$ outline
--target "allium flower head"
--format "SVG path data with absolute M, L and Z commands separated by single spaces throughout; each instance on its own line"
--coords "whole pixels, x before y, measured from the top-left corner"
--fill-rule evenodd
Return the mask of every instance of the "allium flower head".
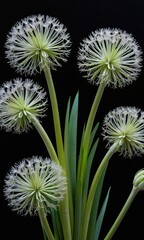
M 32 115 L 38 118 L 43 117 L 46 109 L 47 102 L 46 97 L 46 93 L 42 88 L 42 87 L 35 83 L 33 83 L 33 81 L 29 79 L 25 79 L 24 82 L 21 78 L 17 78 L 10 81 L 6 82 L 1 86 L 0 91 L 0 126 L 6 130 L 7 132 L 12 131 L 15 133 L 20 133 L 25 131 L 26 132 L 32 125 L 30 121 L 30 115 Z
M 78 56 L 78 62 L 79 70 L 84 73 L 84 76 L 88 78 L 88 80 L 94 84 L 99 84 L 104 81 L 108 86 L 117 87 L 122 87 L 131 83 L 136 80 L 139 73 L 141 69 L 142 53 L 140 47 L 132 35 L 126 32 L 119 29 L 113 29 L 107 28 L 105 29 L 100 29 L 93 32 L 89 35 L 89 37 L 84 39 L 79 49 Z
M 7 37 L 6 44 L 5 43 L 6 51 L 6 58 L 8 58 L 10 65 L 14 68 L 16 68 L 17 72 L 22 73 L 29 75 L 35 74 L 43 69 L 46 64 L 50 66 L 51 68 L 56 69 L 57 66 L 61 66 L 61 62 L 67 61 L 67 57 L 70 52 L 71 41 L 68 33 L 66 27 L 55 18 L 53 17 L 41 15 L 33 15 L 25 18 L 15 24 L 10 31 Z
M 119 149 L 118 147 L 118 151 L 126 157 L 130 157 L 130 158 L 135 155 L 140 155 L 144 153 L 144 114 L 141 110 L 134 107 L 119 107 L 109 112 L 104 119 L 103 128 L 103 132 L 104 140 L 105 138 L 108 142 L 107 146 L 109 147 L 110 146 L 114 143 L 118 143 Z
M 12 167 L 9 173 L 5 176 L 4 194 L 9 206 L 12 207 L 12 210 L 16 211 L 20 214 L 26 215 L 29 214 L 31 215 L 36 214 L 39 209 L 43 209 L 45 214 L 50 211 L 51 208 L 56 208 L 59 203 L 64 197 L 66 190 L 67 183 L 66 178 L 63 173 L 63 171 L 60 165 L 54 162 L 47 158 L 43 159 L 40 157 L 33 156 L 32 158 L 28 159 L 24 159 L 20 162 Z

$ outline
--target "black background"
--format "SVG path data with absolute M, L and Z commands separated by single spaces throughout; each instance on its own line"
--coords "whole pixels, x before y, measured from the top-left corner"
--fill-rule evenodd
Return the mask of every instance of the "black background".
M 80 42 L 85 37 L 98 28 L 113 27 L 119 28 L 133 34 L 144 52 L 144 5 L 143 0 L 131 1 L 132 0 L 110 1 L 105 1 L 91 0 L 83 1 L 75 0 L 71 1 L 57 0 L 39 0 L 33 1 L 4 2 L 1 7 L 0 36 L 0 83 L 21 76 L 15 72 L 15 70 L 10 68 L 5 58 L 4 47 L 6 36 L 14 23 L 27 16 L 35 14 L 46 14 L 58 18 L 68 29 L 73 43 L 71 53 L 68 62 L 64 64 L 62 68 L 58 68 L 56 72 L 52 72 L 60 110 L 60 114 L 63 128 L 64 123 L 64 119 L 67 102 L 69 96 L 73 98 L 79 89 L 79 137 L 84 123 L 86 121 L 97 87 L 89 84 L 78 71 L 77 62 L 77 52 Z M 19 216 L 8 207 L 6 201 L 3 196 L 3 190 L 4 178 L 10 167 L 16 162 L 26 157 L 30 157 L 33 155 L 47 156 L 46 149 L 34 128 L 29 133 L 20 135 L 15 135 L 11 133 L 5 133 L 3 129 L 0 132 L 0 150 L 1 154 L 0 161 L 1 165 L 0 169 L 1 187 L 0 193 L 1 235 L 5 239 L 31 239 L 38 240 L 43 239 L 38 217 L 33 217 L 27 216 L 25 217 Z M 105 217 L 100 239 L 102 240 L 122 207 L 131 190 L 133 178 L 137 170 L 144 167 L 144 157 L 129 159 L 125 159 L 115 154 L 111 160 L 105 180 L 102 197 L 102 201 L 110 185 L 111 191 L 108 206 Z M 96 121 L 100 121 L 100 127 L 99 132 L 101 132 L 101 125 L 104 117 L 109 111 L 118 106 L 135 106 L 144 110 L 144 68 L 137 80 L 132 84 L 122 89 L 116 89 L 106 88 L 101 102 Z M 140 192 L 137 196 L 126 216 L 113 238 L 114 240 L 135 239 L 143 239 L 144 192 Z M 43 119 L 43 125 L 54 143 L 53 125 L 50 105 L 49 103 L 47 118 Z M 100 142 L 95 160 L 93 170 L 97 165 L 106 152 L 105 143 L 100 137 Z M 31 78 L 39 83 L 45 88 L 47 88 L 43 74 Z

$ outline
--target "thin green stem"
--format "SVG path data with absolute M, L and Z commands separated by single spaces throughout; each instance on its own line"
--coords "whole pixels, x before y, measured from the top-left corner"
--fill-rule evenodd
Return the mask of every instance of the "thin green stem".
M 133 201 L 139 190 L 134 187 L 133 186 L 131 193 L 130 193 L 128 198 L 119 214 L 114 223 L 112 226 L 104 239 L 105 240 L 111 240 L 112 238 L 119 226 L 126 214 Z
M 38 213 L 42 227 L 43 228 L 48 239 L 49 240 L 55 240 L 55 239 L 52 232 L 48 222 L 46 216 L 43 211 L 43 209 L 39 209 L 38 212 Z
M 63 144 L 61 128 L 60 119 L 59 111 L 58 106 L 56 94 L 50 69 L 47 65 L 44 69 L 44 72 L 48 87 L 50 97 L 51 101 L 52 110 L 54 123 L 55 133 L 57 149 L 58 153 L 59 159 L 61 163 L 65 170 L 64 153 L 64 148 Z
M 94 121 L 99 105 L 104 91 L 106 85 L 104 84 L 106 83 L 101 83 L 99 86 L 93 102 L 89 115 L 86 126 L 84 138 L 83 143 L 84 146 L 85 144 L 86 143 L 84 142 L 89 141 L 90 136 Z
M 67 178 L 67 172 L 65 160 L 64 148 L 62 136 L 60 120 L 59 112 L 56 94 L 50 69 L 48 66 L 45 66 L 44 71 L 45 76 L 47 83 L 50 97 L 51 101 L 52 111 L 53 115 L 54 127 L 56 140 L 56 144 L 58 153 L 58 157 L 61 165 L 65 173 Z M 71 228 L 69 208 L 69 201 L 68 190 L 64 199 L 60 205 L 60 216 L 62 224 L 64 235 L 65 240 L 71 240 L 72 238 Z
M 75 239 L 80 239 L 80 237 L 82 233 L 81 228 L 82 230 L 82 226 L 81 222 L 83 218 L 84 212 L 83 214 L 83 210 L 85 207 L 82 203 L 83 193 L 84 185 L 83 187 L 85 177 L 85 173 L 87 164 L 88 154 L 91 133 L 94 121 L 100 102 L 106 85 L 103 83 L 102 82 L 99 86 L 92 105 L 88 118 L 84 134 L 81 147 L 80 146 L 81 151 L 80 156 L 78 163 L 78 167 L 77 182 L 76 189 L 75 208 L 75 229 L 74 231 Z
M 68 197 L 68 191 L 67 189 L 67 194 L 65 196 L 64 201 L 61 201 L 59 208 L 60 212 L 60 216 L 62 224 L 63 230 L 64 239 L 67 240 L 72 240 L 71 224 L 70 223 L 70 216 L 68 206 L 69 208 Z
M 58 163 L 59 163 L 59 161 L 56 153 L 52 143 L 46 132 L 42 126 L 39 121 L 35 116 L 31 114 L 30 116 L 29 114 L 29 119 L 31 120 L 32 124 L 33 124 L 40 135 L 45 145 L 52 160 Z
M 99 86 L 93 102 L 89 115 L 85 130 L 82 146 L 83 154 L 82 161 L 79 162 L 78 169 L 78 180 L 80 180 L 80 182 L 83 186 L 83 184 L 86 168 L 88 155 L 88 151 L 89 147 L 90 137 L 94 121 L 97 111 L 101 99 L 105 88 L 105 84 L 103 83 L 102 82 Z M 83 187 L 82 185 L 81 190 Z
M 108 165 L 109 161 L 112 156 L 118 149 L 118 143 L 114 143 L 110 148 L 104 157 L 99 166 L 96 172 L 92 182 L 91 185 L 89 192 L 87 201 L 85 210 L 83 226 L 83 238 L 81 239 L 85 240 L 87 239 L 87 235 L 89 223 L 90 216 L 93 202 L 95 194 L 96 191 L 99 184 L 99 183 L 101 176 L 105 169 Z

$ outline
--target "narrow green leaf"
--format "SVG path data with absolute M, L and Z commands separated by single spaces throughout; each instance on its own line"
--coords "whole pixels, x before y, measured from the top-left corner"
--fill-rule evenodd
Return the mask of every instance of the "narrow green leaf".
M 85 129 L 86 128 L 84 128 L 82 136 L 80 148 L 80 152 L 78 162 L 78 177 L 79 181 L 81 181 L 83 186 L 84 182 L 85 174 L 87 174 L 87 167 L 89 152 L 91 147 L 97 130 L 99 125 L 99 123 L 97 123 L 95 127 L 91 133 L 90 132 L 90 136 L 89 141 L 87 140 L 84 145 Z
M 83 153 L 83 141 L 85 130 L 85 126 L 84 126 L 81 138 L 80 148 L 78 158 L 77 174 L 77 176 L 78 180 L 80 177 L 80 175 L 82 167 Z
M 102 206 L 98 217 L 96 223 L 95 231 L 94 240 L 98 240 L 100 232 L 102 225 L 102 224 L 104 217 L 108 201 L 109 197 L 110 189 L 110 187 L 105 198 L 104 202 Z
M 87 195 L 88 188 L 90 175 L 91 166 L 96 150 L 98 142 L 98 140 L 94 143 L 92 149 L 90 150 L 91 147 L 97 130 L 98 128 L 98 123 L 93 130 L 91 134 L 89 148 L 90 152 L 86 162 L 87 166 L 87 168 L 85 174 L 87 174 L 82 176 L 82 171 L 83 159 L 85 158 L 84 154 L 85 152 L 83 148 L 83 139 L 85 131 L 85 127 L 84 127 L 81 140 L 79 157 L 78 162 L 78 169 L 77 180 L 75 204 L 75 238 L 73 239 L 80 239 L 81 237 L 81 233 L 82 224 L 81 224 L 84 213 L 84 211 Z
M 69 99 L 66 112 L 65 124 L 64 135 L 64 148 L 65 152 L 66 166 L 68 182 L 69 200 L 69 204 L 70 216 L 71 228 L 73 232 L 74 216 L 74 200 L 76 185 L 76 173 L 77 153 L 77 130 L 78 110 L 78 93 L 77 93 L 73 102 L 72 107 L 70 105 L 70 99 Z
M 63 240 L 63 232 L 60 218 L 58 209 L 56 212 L 55 208 L 53 211 L 52 209 L 52 213 L 51 211 L 53 225 L 54 233 L 55 240 Z
M 94 144 L 93 145 L 93 141 L 95 137 L 99 124 L 97 123 L 91 134 L 90 138 L 89 151 L 90 151 L 88 157 L 87 162 L 86 170 L 84 178 L 83 187 L 83 209 L 85 206 L 88 190 L 89 185 L 91 170 L 91 168 L 95 154 L 96 154 L 96 151 L 99 139 L 98 138 Z M 90 150 L 90 149 L 92 145 L 92 149 Z
M 78 93 L 77 93 L 73 103 L 72 108 L 70 113 L 69 128 L 69 153 L 68 151 L 69 157 L 70 175 L 71 179 L 71 183 L 73 195 L 74 197 L 76 185 L 76 173 L 77 155 L 77 130 L 78 112 Z
M 64 135 L 64 150 L 65 154 L 66 168 L 68 178 L 69 176 L 69 164 L 68 159 L 69 155 L 68 157 L 69 153 L 68 155 L 69 147 L 69 124 L 70 108 L 70 98 L 69 98 L 66 111 L 65 120 Z
M 99 126 L 99 124 L 98 122 L 94 128 L 91 133 L 89 145 L 89 150 L 91 147 L 94 139 Z
M 96 151 L 98 144 L 99 139 L 97 139 L 95 143 L 94 143 L 92 148 L 90 152 L 88 157 L 87 166 L 84 179 L 83 190 L 83 207 L 84 209 L 85 205 L 87 197 L 89 185 L 90 180 L 91 168 L 93 161 Z
M 69 127 L 70 111 L 70 97 L 67 105 L 67 107 L 65 119 L 64 138 L 64 147 L 65 157 L 66 169 L 66 173 L 68 185 L 69 206 L 69 210 L 71 226 L 72 232 L 73 230 L 73 221 L 74 223 L 73 217 L 74 219 L 73 205 L 72 188 L 71 183 L 70 168 L 69 151 Z
M 95 223 L 97 218 L 99 205 L 102 189 L 104 179 L 106 171 L 106 167 L 102 174 L 99 180 L 99 183 L 97 189 L 95 193 L 95 197 L 94 198 L 92 207 L 89 221 L 88 234 L 88 239 L 93 239 L 94 235 L 95 227 Z
M 76 188 L 75 195 L 75 208 L 74 225 L 74 231 L 73 238 L 74 240 L 78 240 L 81 239 L 80 237 L 82 225 L 82 183 L 80 178 L 82 162 L 83 158 L 83 147 L 82 149 L 83 143 L 83 139 L 85 130 L 85 126 L 82 133 L 80 148 L 78 159 L 77 176 Z

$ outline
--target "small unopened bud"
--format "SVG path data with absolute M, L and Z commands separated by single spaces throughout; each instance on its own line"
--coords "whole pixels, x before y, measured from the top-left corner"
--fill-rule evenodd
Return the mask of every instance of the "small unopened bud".
M 139 191 L 143 191 L 144 189 L 144 169 L 139 170 L 136 174 L 135 174 L 133 182 L 134 187 L 138 189 Z

